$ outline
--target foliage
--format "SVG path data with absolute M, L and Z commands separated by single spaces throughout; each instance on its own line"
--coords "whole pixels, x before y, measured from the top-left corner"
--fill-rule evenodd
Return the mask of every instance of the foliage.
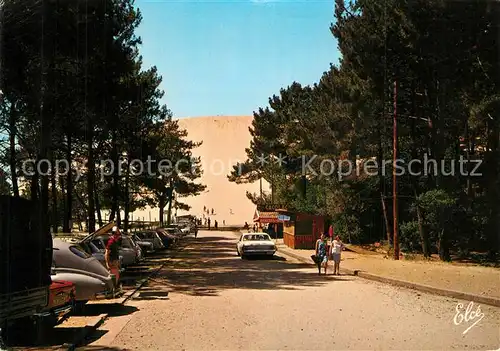
M 138 171 L 135 160 L 146 163 L 149 155 L 151 159 L 190 157 L 191 149 L 199 145 L 188 140 L 186 132 L 178 129 L 168 108 L 159 102 L 164 93 L 159 89 L 162 79 L 155 67 L 145 68 L 138 50 L 141 41 L 135 32 L 143 17 L 132 0 L 101 0 L 89 2 L 39 1 L 30 3 L 20 0 L 5 0 L 2 7 L 0 86 L 2 92 L 0 110 L 0 129 L 8 138 L 2 141 L 1 165 L 8 170 L 10 187 L 13 195 L 24 195 L 40 202 L 44 220 L 56 231 L 62 226 L 64 231 L 71 231 L 71 222 L 87 222 L 87 230 L 94 231 L 97 221 L 102 224 L 101 210 L 109 208 L 110 220 L 121 222 L 121 212 L 125 212 L 124 229 L 127 230 L 129 213 L 150 204 L 157 204 L 159 187 L 151 182 L 151 176 Z M 164 205 L 173 203 L 175 193 L 184 196 L 197 195 L 204 187 L 194 181 L 200 177 L 185 170 L 198 167 L 194 161 L 175 176 L 175 183 L 169 196 L 163 196 Z M 35 170 L 28 176 L 22 166 L 27 159 L 66 160 L 74 170 L 68 174 L 57 174 L 56 170 Z M 115 165 L 110 169 L 103 160 L 109 160 Z M 178 150 L 178 154 L 172 155 L 172 150 Z M 177 207 L 187 208 L 180 202 Z M 3 182 L 0 188 L 5 191 Z
M 393 114 L 397 116 L 398 157 L 406 161 L 404 175 L 398 176 L 398 207 L 402 250 L 421 251 L 428 256 L 437 249 L 442 260 L 449 260 L 452 253 L 489 249 L 491 260 L 496 260 L 499 245 L 500 209 L 498 202 L 500 186 L 500 106 L 498 97 L 500 89 L 500 66 L 498 62 L 498 33 L 500 26 L 500 5 L 496 2 L 421 0 L 416 1 L 336 0 L 331 32 L 337 41 L 341 56 L 339 64 L 331 66 L 313 86 L 304 86 L 296 81 L 269 99 L 269 107 L 262 107 L 255 113 L 251 130 L 252 140 L 247 152 L 247 162 L 236 166 L 228 178 L 235 182 L 253 182 L 261 176 L 272 184 L 276 194 L 270 204 L 283 204 L 291 210 L 315 212 L 326 215 L 343 237 L 352 242 L 372 242 L 387 239 L 386 219 L 392 225 L 392 166 L 382 167 L 384 161 L 393 159 Z M 321 176 L 304 172 L 300 158 L 318 156 L 312 166 L 317 170 L 322 160 L 361 162 L 371 159 L 377 160 L 378 175 L 368 175 L 363 172 L 354 172 L 341 179 L 336 172 Z M 286 154 L 288 162 L 272 172 L 280 178 L 270 178 L 271 164 L 259 165 L 256 155 Z M 408 160 L 434 159 L 438 166 L 435 172 L 426 170 L 422 163 L 413 166 L 411 176 L 408 172 Z M 472 160 L 481 161 L 480 176 L 471 176 Z M 252 196 L 252 201 L 259 204 L 259 196 Z M 459 164 L 470 164 L 460 171 Z

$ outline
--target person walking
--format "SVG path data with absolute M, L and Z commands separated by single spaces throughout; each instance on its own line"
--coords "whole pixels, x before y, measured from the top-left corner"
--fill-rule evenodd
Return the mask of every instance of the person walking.
M 214 225 L 215 230 L 219 229 L 218 228 L 218 222 L 219 221 L 215 220 Z
M 207 221 L 208 225 L 208 230 L 210 230 L 211 226 L 211 220 L 209 217 Z
M 198 227 L 195 223 L 194 226 L 194 235 L 196 239 L 197 237 L 198 231 Z
M 337 235 L 331 244 L 331 250 L 332 258 L 334 265 L 334 270 L 333 274 L 336 275 L 340 275 L 340 271 L 339 270 L 341 258 L 341 253 L 344 248 L 344 245 L 340 239 L 338 235 Z
M 318 268 L 318 274 L 321 275 L 321 269 L 323 266 L 326 276 L 327 270 L 328 260 L 327 243 L 326 236 L 322 233 L 320 239 L 317 240 L 315 249 L 316 261 Z

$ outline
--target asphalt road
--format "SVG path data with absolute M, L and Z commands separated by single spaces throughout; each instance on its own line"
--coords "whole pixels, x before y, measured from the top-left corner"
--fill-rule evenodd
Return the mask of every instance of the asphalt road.
M 278 255 L 273 260 L 259 259 L 241 260 L 235 252 L 236 236 L 230 232 L 202 231 L 188 246 L 166 265 L 164 269 L 124 307 L 124 312 L 111 317 L 94 335 L 93 342 L 81 350 L 278 350 L 331 350 L 335 349 L 372 350 L 402 349 L 409 350 L 497 350 L 500 346 L 500 309 L 483 305 L 479 307 L 484 317 L 464 335 L 464 331 L 481 318 L 460 322 L 460 316 L 455 319 L 457 304 L 461 303 L 466 307 L 469 302 L 415 292 L 349 276 L 319 276 L 315 268 Z

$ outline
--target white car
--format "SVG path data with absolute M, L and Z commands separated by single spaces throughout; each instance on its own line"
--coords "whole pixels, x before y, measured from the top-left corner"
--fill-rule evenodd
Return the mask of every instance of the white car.
M 262 255 L 273 256 L 277 250 L 277 248 L 275 244 L 267 233 L 246 233 L 242 234 L 237 244 L 237 254 L 243 258 L 250 255 Z

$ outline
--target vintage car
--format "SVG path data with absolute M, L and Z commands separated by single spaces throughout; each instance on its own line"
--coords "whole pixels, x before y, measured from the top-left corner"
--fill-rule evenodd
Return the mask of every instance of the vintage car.
M 141 248 L 135 241 L 132 236 L 128 235 L 123 235 L 122 246 L 123 249 L 131 250 L 134 252 L 135 256 L 135 263 L 137 263 L 141 262 L 144 258 L 144 254 Z
M 160 237 L 157 233 L 156 231 L 141 231 L 136 233 L 137 237 L 143 241 L 151 242 L 152 243 L 155 250 L 160 250 L 164 248 L 166 248 L 165 247 Z
M 120 261 L 122 267 L 125 267 L 138 263 L 138 253 L 134 243 L 129 236 L 122 235 L 122 242 L 121 246 L 119 250 Z M 102 249 L 105 249 L 108 240 L 112 237 L 108 234 L 104 234 L 98 236 L 94 238 L 92 242 L 100 241 L 103 245 Z
M 166 228 L 162 228 L 161 230 L 168 235 L 175 239 L 174 242 L 178 242 L 179 240 L 185 236 L 185 234 L 177 227 L 168 227 Z
M 52 283 L 50 287 L 48 305 L 39 313 L 36 316 L 40 318 L 40 325 L 44 328 L 51 328 L 63 322 L 67 318 L 74 308 L 76 293 L 76 287 L 74 283 L 67 281 L 63 281 L 52 279 Z
M 144 241 L 137 236 L 136 234 L 132 234 L 131 236 L 134 241 L 141 249 L 144 255 L 146 253 L 151 253 L 155 251 L 154 246 L 152 242 Z
M 159 235 L 165 247 L 165 248 L 169 248 L 173 246 L 178 241 L 179 237 L 161 228 L 156 230 L 157 234 Z
M 52 280 L 58 280 L 69 281 L 75 284 L 76 288 L 76 295 L 75 299 L 77 303 L 83 304 L 90 300 L 112 298 L 120 296 L 122 291 L 116 276 L 112 274 L 94 257 L 87 252 L 77 243 L 69 243 L 55 238 L 52 243 L 54 248 L 53 255 Z
M 277 250 L 277 248 L 275 244 L 267 233 L 246 233 L 242 234 L 236 246 L 237 254 L 243 258 L 250 255 L 260 255 L 273 256 Z

